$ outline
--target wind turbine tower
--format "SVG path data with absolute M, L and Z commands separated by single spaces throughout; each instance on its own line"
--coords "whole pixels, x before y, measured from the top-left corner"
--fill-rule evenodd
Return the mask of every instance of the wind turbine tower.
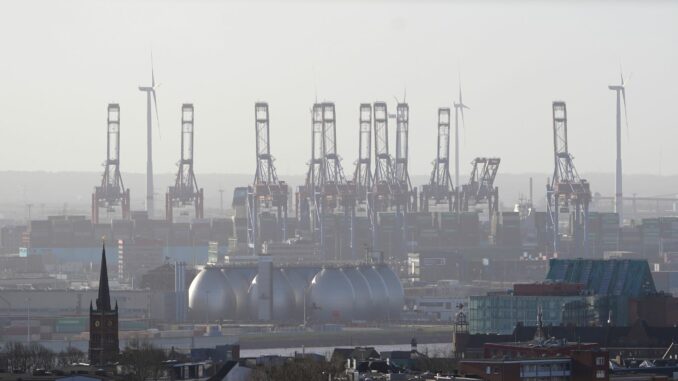
M 462 122 L 465 126 L 464 119 L 464 109 L 471 109 L 463 103 L 462 93 L 461 88 L 461 84 L 459 84 L 459 97 L 458 102 L 453 102 L 454 107 L 455 111 L 455 183 L 458 187 L 460 183 L 459 176 L 460 171 L 459 166 L 460 161 L 459 138 L 459 116 L 461 113 Z
M 152 152 L 152 112 L 151 97 L 152 99 L 156 115 L 156 119 L 159 129 L 159 123 L 156 94 L 156 88 L 159 86 L 155 84 L 153 65 L 152 63 L 151 72 L 151 86 L 139 86 L 139 90 L 146 93 L 147 99 L 147 186 L 146 207 L 148 218 L 153 218 L 154 214 L 154 192 L 153 175 Z
M 626 106 L 625 87 L 623 75 L 620 72 L 620 84 L 607 86 L 609 89 L 616 92 L 616 176 L 615 199 L 615 211 L 619 217 L 619 222 L 620 226 L 623 225 L 623 203 L 622 180 L 622 159 L 621 136 L 621 103 L 623 100 L 624 112 L 626 119 L 627 132 L 628 130 L 628 119 Z

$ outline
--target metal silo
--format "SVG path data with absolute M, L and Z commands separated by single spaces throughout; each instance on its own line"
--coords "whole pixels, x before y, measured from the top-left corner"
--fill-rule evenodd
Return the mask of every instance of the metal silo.
M 392 269 L 385 264 L 377 264 L 375 268 L 386 284 L 389 295 L 389 319 L 398 320 L 403 309 L 404 303 L 404 291 L 399 277 L 394 273 Z
M 237 268 L 231 267 L 227 267 L 222 269 L 222 270 L 236 297 L 236 317 L 239 319 L 246 319 L 248 314 L 248 292 L 251 281 L 244 273 Z
M 375 314 L 372 293 L 368 282 L 364 275 L 355 267 L 347 267 L 342 269 L 344 273 L 350 281 L 355 293 L 355 309 L 354 318 L 357 320 L 374 320 L 374 316 Z
M 303 315 L 304 296 L 308 289 L 310 283 L 307 279 L 306 273 L 307 273 L 305 268 L 297 267 L 284 267 L 282 270 L 293 292 L 295 300 L 295 305 L 293 315 L 295 319 L 301 319 Z
M 359 271 L 366 279 L 372 294 L 373 311 L 372 316 L 374 320 L 387 320 L 389 316 L 389 294 L 385 283 L 381 275 L 369 264 L 365 264 L 358 266 Z
M 272 315 L 273 320 L 280 321 L 288 321 L 293 319 L 294 308 L 296 303 L 293 291 L 287 279 L 280 269 L 274 269 L 272 273 L 273 274 Z M 257 284 L 259 274 L 253 279 L 248 292 L 248 302 L 249 318 L 253 320 L 257 320 L 259 315 L 259 292 Z
M 355 293 L 352 284 L 344 273 L 339 268 L 325 268 L 313 278 L 309 291 L 309 298 L 307 302 L 307 314 L 311 322 L 351 321 L 354 318 L 355 306 Z
M 219 268 L 211 267 L 205 267 L 193 280 L 189 288 L 189 308 L 193 319 L 200 321 L 211 321 L 221 319 L 234 319 L 236 315 L 236 296 L 226 278 Z

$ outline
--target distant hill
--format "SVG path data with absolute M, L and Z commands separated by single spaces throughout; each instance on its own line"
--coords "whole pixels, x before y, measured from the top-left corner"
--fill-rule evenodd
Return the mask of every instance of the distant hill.
M 0 218 L 24 218 L 27 213 L 25 204 L 33 204 L 32 209 L 33 216 L 43 214 L 60 214 L 65 208 L 68 213 L 89 214 L 91 195 L 94 186 L 101 181 L 101 174 L 92 172 L 42 172 L 0 171 Z M 533 176 L 535 204 L 542 205 L 545 194 L 545 184 L 550 174 L 540 173 L 530 173 L 518 174 L 504 173 L 500 170 L 495 184 L 500 187 L 500 199 L 505 208 L 513 205 L 521 195 L 527 197 L 529 190 L 529 178 Z M 206 173 L 196 175 L 199 185 L 205 189 L 205 204 L 207 209 L 218 209 L 220 200 L 219 189 L 224 189 L 224 207 L 229 208 L 234 187 L 247 184 L 252 181 L 252 175 L 240 174 L 224 174 Z M 624 177 L 624 193 L 629 196 L 635 193 L 644 196 L 678 196 L 678 175 L 667 176 L 632 174 Z M 131 189 L 132 201 L 132 209 L 143 209 L 145 194 L 145 175 L 138 173 L 123 173 L 123 180 L 126 187 Z M 614 193 L 614 175 L 610 173 L 581 174 L 591 182 L 592 190 L 611 197 Z M 156 189 L 160 194 L 156 194 L 158 209 L 164 204 L 164 194 L 167 187 L 174 182 L 174 174 L 162 173 L 155 176 Z M 294 187 L 304 182 L 305 175 L 281 175 L 280 177 Z M 412 184 L 419 187 L 429 179 L 427 175 L 417 175 L 412 177 Z

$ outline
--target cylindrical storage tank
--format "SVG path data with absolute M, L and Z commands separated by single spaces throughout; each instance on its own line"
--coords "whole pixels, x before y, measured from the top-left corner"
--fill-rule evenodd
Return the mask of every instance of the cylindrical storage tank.
M 243 271 L 238 271 L 241 269 L 230 267 L 221 269 L 225 276 L 233 291 L 236 298 L 236 319 L 246 319 L 248 315 L 248 292 L 251 281 Z
M 293 316 L 297 319 L 303 318 L 303 313 L 304 297 L 310 283 L 306 277 L 306 272 L 304 268 L 294 267 L 287 267 L 282 269 L 283 272 L 291 288 L 294 295 L 295 301 Z
M 291 287 L 285 276 L 280 269 L 273 269 L 273 275 L 272 286 L 273 290 L 272 311 L 272 319 L 278 321 L 288 321 L 294 318 L 293 314 L 296 301 Z M 253 320 L 258 320 L 259 316 L 259 292 L 257 283 L 258 275 L 253 279 L 248 292 L 249 307 L 249 318 Z
M 371 315 L 374 320 L 386 320 L 389 315 L 389 294 L 385 283 L 381 275 L 369 264 L 359 265 L 358 269 L 365 278 L 370 288 L 372 299 L 373 311 Z
M 236 296 L 231 287 L 227 279 L 219 268 L 211 267 L 206 267 L 194 278 L 188 290 L 189 300 L 189 308 L 192 318 L 198 321 L 210 321 L 224 319 L 234 319 L 236 316 Z
M 404 303 L 404 292 L 401 281 L 391 268 L 384 264 L 380 264 L 374 267 L 385 282 L 389 296 L 389 319 L 398 320 L 403 309 Z
M 372 293 L 366 278 L 356 267 L 347 267 L 343 269 L 344 273 L 350 281 L 355 293 L 355 306 L 354 319 L 359 320 L 373 320 L 374 314 L 374 307 Z
M 313 278 L 309 291 L 309 297 L 307 307 L 307 315 L 311 321 L 315 322 L 346 321 L 350 321 L 354 319 L 355 305 L 355 293 L 353 287 L 344 272 L 337 268 L 326 268 L 321 271 Z

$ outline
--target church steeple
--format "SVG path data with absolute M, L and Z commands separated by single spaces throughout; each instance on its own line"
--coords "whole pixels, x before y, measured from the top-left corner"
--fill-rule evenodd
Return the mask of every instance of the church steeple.
M 95 303 L 97 309 L 94 309 L 90 300 L 90 322 L 89 357 L 90 363 L 97 366 L 110 364 L 115 362 L 119 352 L 118 317 L 118 306 L 116 300 L 115 309 L 111 309 L 111 302 L 106 260 L 105 245 L 102 243 L 101 266 L 98 296 Z
M 105 241 L 102 245 L 102 253 L 100 271 L 99 285 L 98 296 L 96 300 L 96 309 L 99 311 L 111 311 L 110 291 L 109 286 L 107 270 L 106 254 L 105 249 Z

